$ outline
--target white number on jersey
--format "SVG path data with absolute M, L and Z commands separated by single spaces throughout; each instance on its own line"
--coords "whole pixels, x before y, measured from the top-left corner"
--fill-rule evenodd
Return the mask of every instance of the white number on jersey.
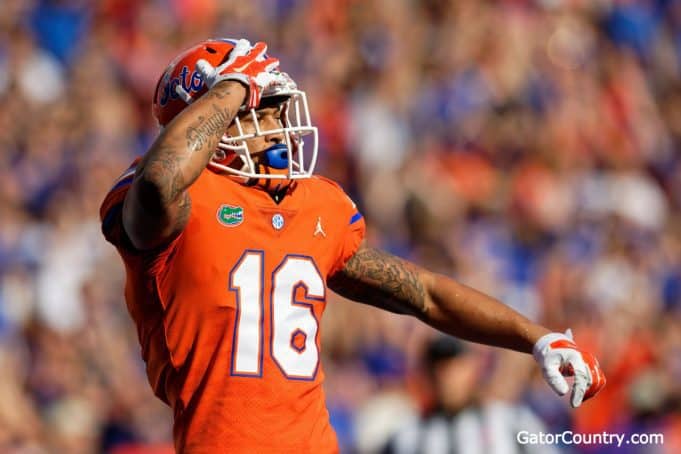
M 271 274 L 272 292 L 269 296 L 271 332 L 270 343 L 272 357 L 286 378 L 308 380 L 315 377 L 319 361 L 319 353 L 316 342 L 316 338 L 319 326 L 313 312 L 312 304 L 296 300 L 296 294 L 299 288 L 304 289 L 305 299 L 324 301 L 325 291 L 324 281 L 311 256 L 287 255 Z M 237 307 L 233 341 L 231 371 L 233 376 L 262 376 L 263 342 L 264 284 L 264 251 L 246 250 L 230 273 L 230 290 L 236 293 Z

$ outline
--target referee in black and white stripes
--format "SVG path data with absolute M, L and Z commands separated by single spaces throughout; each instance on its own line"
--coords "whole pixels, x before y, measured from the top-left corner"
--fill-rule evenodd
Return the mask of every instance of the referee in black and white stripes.
M 520 444 L 516 436 L 521 430 L 536 434 L 545 430 L 544 424 L 526 406 L 498 401 L 481 404 L 475 394 L 479 387 L 484 359 L 477 353 L 470 351 L 467 344 L 450 336 L 439 336 L 430 342 L 425 353 L 425 365 L 433 390 L 435 400 L 433 410 L 420 418 L 409 422 L 394 435 L 383 450 L 385 454 L 535 454 L 545 454 L 558 452 L 555 446 Z

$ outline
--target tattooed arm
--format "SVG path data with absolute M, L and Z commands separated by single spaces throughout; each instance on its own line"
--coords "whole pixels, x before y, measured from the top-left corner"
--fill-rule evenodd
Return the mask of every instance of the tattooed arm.
M 165 243 L 181 232 L 187 222 L 191 207 L 191 201 L 187 191 L 205 168 L 215 150 L 220 139 L 236 114 L 246 95 L 246 89 L 241 83 L 229 80 L 218 83 L 203 96 L 183 110 L 161 133 L 137 167 L 133 183 L 126 197 L 123 210 L 123 226 L 134 247 L 141 250 L 151 249 Z
M 344 268 L 329 279 L 328 284 L 330 289 L 347 298 L 397 313 L 413 315 L 433 327 L 449 334 L 471 341 L 530 353 L 536 341 L 550 330 L 532 322 L 502 303 L 484 294 L 444 276 L 433 273 L 401 259 L 371 248 L 362 248 L 348 261 Z

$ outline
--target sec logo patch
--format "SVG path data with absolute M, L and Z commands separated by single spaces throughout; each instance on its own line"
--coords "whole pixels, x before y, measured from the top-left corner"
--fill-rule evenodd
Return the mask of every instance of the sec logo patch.
M 279 230 L 283 228 L 284 224 L 284 218 L 281 214 L 277 213 L 272 216 L 272 225 L 275 230 Z

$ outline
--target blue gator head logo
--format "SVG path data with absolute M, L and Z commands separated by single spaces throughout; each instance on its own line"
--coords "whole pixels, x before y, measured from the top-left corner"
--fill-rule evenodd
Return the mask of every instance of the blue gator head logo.
M 186 65 L 182 67 L 179 75 L 175 78 L 169 79 L 170 73 L 165 76 L 163 93 L 159 102 L 161 106 L 165 106 L 170 100 L 174 100 L 180 98 L 176 91 L 176 86 L 181 85 L 184 90 L 191 95 L 200 91 L 203 87 L 203 80 L 201 75 L 198 71 L 194 70 L 190 72 L 190 68 Z

